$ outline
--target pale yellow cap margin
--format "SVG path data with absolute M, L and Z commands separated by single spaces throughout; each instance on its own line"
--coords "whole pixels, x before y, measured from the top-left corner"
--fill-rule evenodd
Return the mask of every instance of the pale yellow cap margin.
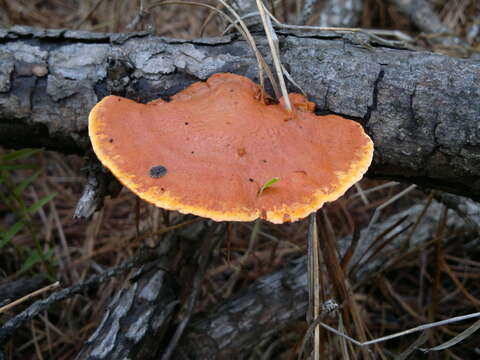
M 199 206 L 187 205 L 177 200 L 168 190 L 160 195 L 156 193 L 142 190 L 140 186 L 134 182 L 132 177 L 123 173 L 107 155 L 102 151 L 101 139 L 96 136 L 98 127 L 95 120 L 98 112 L 102 107 L 104 102 L 110 96 L 107 96 L 94 106 L 89 115 L 89 135 L 93 149 L 101 163 L 111 171 L 123 185 L 131 190 L 144 200 L 157 206 L 169 210 L 175 210 L 185 214 L 192 214 L 212 219 L 218 222 L 223 221 L 253 221 L 262 216 L 260 210 L 237 209 L 224 212 L 208 210 Z M 361 132 L 368 140 L 366 145 L 357 151 L 360 156 L 360 161 L 353 163 L 347 172 L 337 172 L 338 185 L 335 191 L 326 193 L 323 189 L 316 191 L 312 197 L 311 202 L 306 204 L 298 203 L 283 206 L 271 211 L 267 211 L 264 219 L 276 224 L 285 223 L 284 214 L 288 214 L 291 222 L 304 218 L 322 207 L 324 203 L 334 201 L 343 195 L 349 188 L 363 177 L 370 165 L 373 157 L 373 143 L 361 126 L 356 124 L 361 128 Z

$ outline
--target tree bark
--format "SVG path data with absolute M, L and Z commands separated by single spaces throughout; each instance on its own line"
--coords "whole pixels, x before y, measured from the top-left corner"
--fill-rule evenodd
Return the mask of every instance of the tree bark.
M 412 182 L 480 199 L 480 100 L 480 63 L 471 60 L 459 59 L 431 53 L 381 47 L 374 44 L 366 44 L 353 36 L 328 33 L 300 33 L 279 31 L 282 61 L 295 80 L 316 104 L 320 112 L 340 114 L 361 122 L 375 143 L 374 163 L 368 175 Z M 0 31 L 0 142 L 5 147 L 42 147 L 68 153 L 84 153 L 90 146 L 87 131 L 88 112 L 97 101 L 108 94 L 118 94 L 144 102 L 174 94 L 195 81 L 204 80 L 215 72 L 232 72 L 247 76 L 257 81 L 257 67 L 251 51 L 244 41 L 234 36 L 186 41 L 154 37 L 145 33 L 111 34 L 61 30 L 42 30 L 18 26 Z M 268 46 L 260 33 L 256 38 L 262 52 L 268 53 Z

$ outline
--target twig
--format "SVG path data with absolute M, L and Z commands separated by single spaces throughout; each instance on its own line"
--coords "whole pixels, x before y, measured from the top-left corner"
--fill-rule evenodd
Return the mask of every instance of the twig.
M 54 283 L 42 288 L 37 290 L 14 301 L 2 307 L 0 307 L 0 314 L 7 311 L 15 306 L 41 294 L 57 288 L 60 286 L 60 282 L 58 281 Z
M 107 195 L 114 196 L 118 194 L 122 187 L 118 181 L 114 178 L 112 174 L 103 167 L 93 154 L 90 154 L 86 164 L 87 176 L 87 180 L 82 194 L 78 202 L 73 215 L 74 219 L 86 219 L 90 218 L 96 210 L 100 209 L 103 204 L 104 199 Z
M 73 296 L 91 288 L 95 287 L 111 278 L 126 272 L 139 265 L 156 257 L 156 248 L 151 249 L 142 249 L 132 258 L 115 267 L 112 268 L 99 275 L 92 276 L 86 281 L 61 290 L 54 293 L 44 300 L 40 300 L 31 305 L 26 309 L 6 322 L 0 329 L 0 346 L 4 344 L 13 334 L 16 330 L 26 322 L 33 318 L 41 312 L 46 310 L 53 304 Z
M 0 306 L 7 304 L 15 299 L 22 297 L 42 287 L 47 285 L 48 282 L 46 276 L 42 275 L 37 275 L 29 279 L 25 277 L 19 279 L 7 282 L 4 284 L 0 285 Z

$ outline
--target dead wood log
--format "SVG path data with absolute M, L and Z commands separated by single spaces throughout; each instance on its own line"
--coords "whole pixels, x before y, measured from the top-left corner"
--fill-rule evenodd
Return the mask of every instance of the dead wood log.
M 227 299 L 224 303 L 204 314 L 199 314 L 189 326 L 176 354 L 176 359 L 200 359 L 204 360 L 241 358 L 239 351 L 246 356 L 262 341 L 283 329 L 293 322 L 305 316 L 308 305 L 307 256 L 302 256 L 288 264 L 278 271 L 260 278 L 247 288 Z M 424 213 L 425 205 L 419 204 L 391 216 L 386 220 L 372 227 L 369 237 L 365 237 L 366 230 L 361 231 L 362 247 L 366 251 L 354 267 L 356 273 L 351 275 L 352 283 L 355 287 L 365 284 L 382 269 L 398 259 L 390 254 L 404 253 L 428 241 L 434 234 L 443 211 L 443 205 L 434 200 Z M 369 248 L 377 236 L 385 232 L 401 234 L 373 256 L 378 247 Z M 452 213 L 447 217 L 447 226 L 464 229 L 468 233 L 478 234 L 478 230 L 474 229 L 464 222 L 460 216 Z M 340 256 L 343 256 L 350 245 L 351 237 L 349 236 L 338 240 L 337 244 Z M 420 215 L 421 217 L 411 238 L 409 231 L 401 231 L 417 222 Z M 478 204 L 474 219 L 479 222 Z M 346 299 L 335 299 L 339 303 Z M 326 293 L 327 298 L 335 295 Z
M 98 327 L 85 344 L 77 356 L 77 359 L 99 360 L 110 359 L 151 359 L 161 345 L 160 341 L 171 325 L 170 323 L 176 312 L 176 308 L 179 303 L 178 296 L 178 286 L 171 275 L 162 266 L 166 259 L 158 259 L 142 266 L 133 277 L 129 285 L 120 291 L 108 306 Z M 179 239 L 171 237 L 166 239 L 165 245 L 167 245 L 165 256 L 172 247 L 172 242 Z
M 162 354 L 169 348 L 172 352 L 178 343 L 169 344 L 177 324 L 189 319 L 188 309 L 181 310 L 180 302 L 181 290 L 187 298 L 196 287 L 198 292 L 199 285 L 192 284 L 191 273 L 183 274 L 175 269 L 179 265 L 175 263 L 181 254 L 182 264 L 196 258 L 194 262 L 203 260 L 205 267 L 213 250 L 202 245 L 202 251 L 200 255 L 195 248 L 204 243 L 208 246 L 213 240 L 217 241 L 223 234 L 223 226 L 212 225 L 209 229 L 204 223 L 195 223 L 180 231 L 174 232 L 169 234 L 159 242 L 158 258 L 150 263 L 146 264 L 135 274 L 130 282 L 119 292 L 117 297 L 109 304 L 101 322 L 97 329 L 84 345 L 78 355 L 77 359 L 99 360 L 134 359 L 144 360 L 155 359 L 158 352 Z M 190 272 L 195 271 L 195 266 L 191 266 Z M 181 251 L 182 248 L 188 248 L 188 251 Z M 183 270 L 189 266 L 180 266 Z M 183 284 L 182 291 L 178 284 Z M 181 322 L 179 316 L 183 316 Z
M 374 141 L 376 147 L 374 163 L 368 175 L 417 183 L 480 199 L 480 129 L 477 124 L 480 117 L 480 64 L 472 60 L 458 59 L 432 53 L 388 48 L 356 41 L 354 37 L 328 33 L 279 32 L 282 61 L 296 81 L 316 103 L 320 112 L 342 114 L 361 122 Z M 194 81 L 203 80 L 215 72 L 235 72 L 257 80 L 257 67 L 253 56 L 245 42 L 235 36 L 187 41 L 154 37 L 145 33 L 109 34 L 61 30 L 42 30 L 18 26 L 0 31 L 0 142 L 5 147 L 43 147 L 67 153 L 84 153 L 90 146 L 86 135 L 88 110 L 102 97 L 109 94 L 118 94 L 141 101 L 172 95 Z M 268 46 L 260 34 L 257 38 L 261 51 L 268 54 Z
M 98 275 L 94 275 L 85 281 L 62 289 L 54 292 L 44 299 L 35 302 L 24 310 L 4 323 L 0 327 L 0 347 L 4 345 L 14 334 L 20 327 L 43 311 L 45 311 L 51 306 L 56 303 L 93 288 L 113 277 L 124 273 L 134 268 L 151 261 L 157 257 L 157 250 L 161 250 L 161 247 L 150 249 L 141 249 L 135 256 L 119 265 L 104 272 Z

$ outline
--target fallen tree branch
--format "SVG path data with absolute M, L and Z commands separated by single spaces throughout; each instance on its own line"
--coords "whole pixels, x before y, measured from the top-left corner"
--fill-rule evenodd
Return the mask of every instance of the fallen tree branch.
M 165 352 L 165 348 L 175 349 L 176 342 L 171 345 L 173 328 L 179 321 L 181 290 L 178 284 L 184 284 L 187 295 L 193 287 L 187 285 L 189 280 L 180 276 L 175 263 L 181 253 L 182 264 L 186 262 L 197 254 L 194 247 L 204 243 L 204 250 L 211 250 L 208 245 L 219 240 L 223 233 L 221 224 L 208 228 L 204 222 L 193 224 L 182 230 L 170 233 L 159 242 L 156 260 L 144 265 L 134 276 L 132 280 L 120 291 L 118 296 L 109 304 L 101 322 L 97 329 L 84 345 L 76 358 L 92 360 L 113 360 L 126 358 L 144 360 L 156 358 L 156 354 Z M 207 254 L 203 253 L 197 258 L 206 262 L 207 258 L 211 251 Z M 180 323 L 188 324 L 188 314 Z M 182 247 L 187 247 L 188 251 L 181 251 Z M 184 266 L 180 267 L 185 270 Z
M 476 126 L 480 115 L 480 104 L 477 100 L 480 86 L 480 65 L 475 61 L 451 58 L 443 55 L 387 48 L 355 41 L 355 37 L 329 33 L 307 33 L 278 31 L 283 63 L 295 80 L 323 112 L 341 114 L 355 119 L 364 125 L 376 146 L 374 163 L 367 175 L 417 183 L 480 199 L 480 137 Z M 99 99 L 108 94 L 119 94 L 141 101 L 170 96 L 197 80 L 203 80 L 215 72 L 235 72 L 257 80 L 256 62 L 246 43 L 231 36 L 190 41 L 163 39 L 143 33 L 121 34 L 104 34 L 76 31 L 31 29 L 23 26 L 0 31 L 0 144 L 7 147 L 43 147 L 67 153 L 83 153 L 90 148 L 87 132 L 87 116 L 90 109 Z M 268 53 L 266 41 L 260 36 L 256 38 L 261 51 Z
M 48 279 L 42 275 L 37 275 L 29 279 L 25 277 L 4 284 L 0 284 L 0 307 L 8 303 L 24 296 L 37 290 L 48 283 Z
M 122 186 L 118 181 L 98 160 L 92 153 L 86 163 L 87 180 L 80 198 L 75 209 L 74 215 L 74 219 L 88 219 L 93 215 L 95 211 L 99 209 L 103 206 L 104 198 L 108 195 L 114 197 L 120 192 Z
M 178 296 L 178 285 L 169 273 L 156 260 L 142 266 L 128 286 L 122 290 L 108 306 L 101 322 L 95 331 L 84 345 L 76 358 L 80 360 L 115 359 L 152 359 L 161 344 L 161 340 L 171 325 L 170 323 L 175 314 L 179 303 Z
M 37 315 L 41 312 L 46 310 L 53 304 L 95 287 L 113 277 L 124 273 L 153 259 L 157 256 L 157 249 L 142 249 L 136 256 L 113 268 L 108 270 L 101 274 L 90 277 L 87 281 L 62 289 L 51 294 L 45 299 L 37 301 L 21 312 L 4 323 L 0 328 L 0 348 L 13 335 L 18 328 Z

